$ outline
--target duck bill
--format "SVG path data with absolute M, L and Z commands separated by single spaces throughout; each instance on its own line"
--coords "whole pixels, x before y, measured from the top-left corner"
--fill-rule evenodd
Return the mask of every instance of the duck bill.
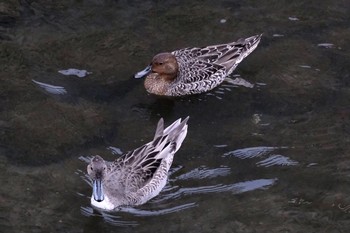
M 134 77 L 135 78 L 137 79 L 142 78 L 147 75 L 151 72 L 151 65 L 148 66 L 143 70 L 135 74 Z
M 95 201 L 100 202 L 104 200 L 104 195 L 102 186 L 102 182 L 101 179 L 97 179 L 93 181 L 93 196 Z

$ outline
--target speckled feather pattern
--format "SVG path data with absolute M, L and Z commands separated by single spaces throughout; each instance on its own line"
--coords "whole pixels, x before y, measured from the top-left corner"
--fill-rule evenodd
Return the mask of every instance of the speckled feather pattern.
M 245 39 L 241 39 L 236 42 L 225 44 L 204 47 L 202 48 L 187 48 L 171 52 L 176 58 L 179 66 L 179 70 L 177 77 L 169 87 L 165 95 L 173 96 L 177 96 L 201 93 L 208 91 L 214 88 L 224 81 L 225 77 L 231 74 L 240 62 L 256 48 L 261 38 L 261 34 L 256 36 L 250 37 Z

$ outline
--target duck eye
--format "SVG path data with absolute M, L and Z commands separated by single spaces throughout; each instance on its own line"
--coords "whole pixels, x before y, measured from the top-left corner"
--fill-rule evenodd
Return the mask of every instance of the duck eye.
M 163 65 L 163 62 L 159 62 L 158 65 Z
M 93 170 L 93 167 L 90 167 L 90 170 Z

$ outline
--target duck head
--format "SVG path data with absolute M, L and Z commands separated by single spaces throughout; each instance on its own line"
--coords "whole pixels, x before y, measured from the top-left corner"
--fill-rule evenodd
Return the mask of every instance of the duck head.
M 153 57 L 151 64 L 145 68 L 145 69 L 135 74 L 135 78 L 141 78 L 151 73 L 155 73 L 162 77 L 166 79 L 170 79 L 171 80 L 176 78 L 178 72 L 179 66 L 178 68 L 178 63 L 175 56 L 171 53 L 160 53 Z
M 93 181 L 93 194 L 92 194 L 95 201 L 100 202 L 104 200 L 104 195 L 102 183 L 107 173 L 107 166 L 103 158 L 98 155 L 97 155 L 92 158 L 90 163 L 87 167 L 87 171 L 89 175 Z

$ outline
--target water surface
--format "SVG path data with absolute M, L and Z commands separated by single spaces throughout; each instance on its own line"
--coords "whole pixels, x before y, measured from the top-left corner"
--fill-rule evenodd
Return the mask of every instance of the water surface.
M 0 4 L 0 171 L 1 175 L 0 204 L 0 227 L 3 232 L 344 232 L 350 231 L 350 198 L 349 115 L 350 19 L 349 15 L 350 5 L 347 1 L 214 1 L 93 1 L 24 1 L 8 0 Z M 115 213 L 95 211 L 90 205 L 91 188 L 85 169 L 89 157 L 97 153 L 110 160 L 151 140 L 159 118 L 163 117 L 167 125 L 180 117 L 190 116 L 188 137 L 175 157 L 168 184 L 159 196 L 142 206 L 122 209 Z M 261 33 L 263 37 L 257 49 L 242 62 L 227 82 L 209 93 L 181 98 L 159 98 L 146 93 L 141 80 L 132 79 L 132 75 L 145 67 L 155 53 L 187 47 L 224 43 Z

